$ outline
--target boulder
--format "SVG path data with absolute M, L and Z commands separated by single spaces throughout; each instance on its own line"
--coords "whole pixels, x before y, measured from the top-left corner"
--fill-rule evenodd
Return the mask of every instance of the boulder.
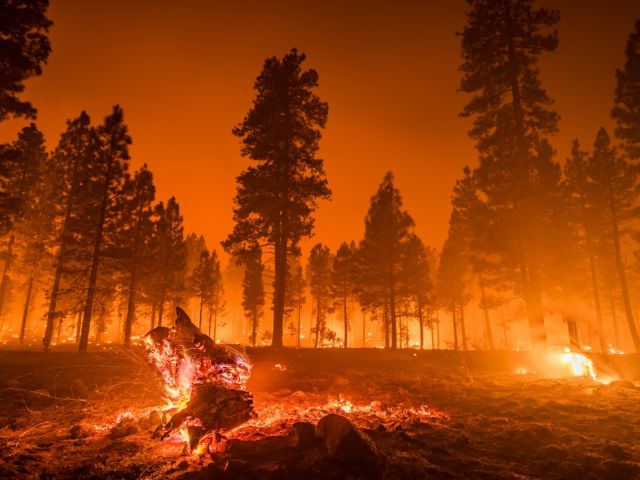
M 287 436 L 287 441 L 292 447 L 301 448 L 309 447 L 319 440 L 318 436 L 316 434 L 316 430 L 313 424 L 306 422 L 295 422 L 293 425 Z
M 334 414 L 330 414 L 320 419 L 316 428 L 316 434 L 324 440 L 329 456 L 340 462 L 347 463 L 358 463 L 373 459 L 376 455 L 376 448 L 373 440 L 356 427 L 346 418 L 340 415 Z

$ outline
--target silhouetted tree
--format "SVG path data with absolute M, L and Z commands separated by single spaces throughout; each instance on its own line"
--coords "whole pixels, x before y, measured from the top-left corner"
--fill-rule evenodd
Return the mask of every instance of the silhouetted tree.
M 300 256 L 295 256 L 291 255 L 289 261 L 289 274 L 286 291 L 287 293 L 285 314 L 289 319 L 295 312 L 296 316 L 296 324 L 290 323 L 291 331 L 297 336 L 296 341 L 296 346 L 300 348 L 301 321 L 302 309 L 306 301 L 305 292 L 307 285 L 304 275 L 303 269 L 300 263 Z
M 81 256 L 79 250 L 86 250 L 84 239 L 92 234 L 93 228 L 87 229 L 87 223 L 81 213 L 87 211 L 87 206 L 93 203 L 89 197 L 96 195 L 91 193 L 95 168 L 98 164 L 99 146 L 97 133 L 91 125 L 90 117 L 83 111 L 76 119 L 67 121 L 67 129 L 62 134 L 53 155 L 52 168 L 49 173 L 51 183 L 56 185 L 58 194 L 57 213 L 59 227 L 57 232 L 54 274 L 52 286 L 49 292 L 49 303 L 46 326 L 43 342 L 45 350 L 51 345 L 56 320 L 60 320 L 64 314 L 59 304 L 62 294 L 66 294 L 67 299 L 76 293 L 68 290 L 67 285 L 77 286 L 82 282 L 77 279 L 78 271 L 83 269 L 77 265 Z M 67 303 L 76 304 L 75 300 Z M 71 280 L 72 275 L 77 278 Z
M 296 252 L 299 239 L 311 234 L 313 226 L 313 213 L 317 207 L 317 200 L 330 197 L 322 160 L 317 157 L 318 143 L 327 118 L 328 105 L 312 92 L 318 85 L 318 74 L 314 69 L 303 71 L 301 67 L 306 57 L 293 49 L 281 59 L 274 57 L 268 58 L 254 85 L 257 95 L 251 109 L 242 122 L 232 130 L 242 141 L 242 155 L 257 161 L 257 165 L 249 167 L 237 178 L 238 189 L 234 202 L 235 229 L 223 243 L 225 249 L 249 249 L 256 243 L 265 242 L 274 248 L 275 260 L 273 346 L 282 346 L 283 326 L 288 255 Z
M 199 303 L 198 327 L 202 331 L 202 323 L 203 311 L 205 304 L 211 301 L 213 278 L 213 265 L 209 252 L 205 249 L 200 254 L 199 262 L 193 271 L 190 279 L 191 287 Z
M 124 119 L 122 110 L 117 104 L 110 115 L 106 117 L 104 123 L 98 129 L 101 149 L 99 157 L 103 170 L 99 185 L 101 189 L 101 201 L 97 219 L 95 236 L 92 243 L 93 249 L 86 299 L 83 316 L 79 346 L 79 351 L 84 353 L 87 349 L 91 322 L 93 312 L 98 274 L 98 269 L 100 262 L 105 226 L 109 220 L 110 210 L 114 203 L 116 198 L 120 195 L 129 159 L 128 146 L 131 142 Z
M 371 199 L 371 204 L 365 219 L 365 233 L 358 250 L 358 274 L 361 305 L 365 307 L 375 305 L 381 306 L 386 305 L 391 332 L 390 348 L 397 349 L 397 319 L 396 305 L 399 298 L 406 294 L 406 273 L 403 267 L 408 243 L 411 238 L 414 223 L 412 218 L 403 208 L 402 198 L 399 191 L 394 185 L 392 172 L 388 172 L 375 195 Z M 385 329 L 385 341 L 388 336 Z M 389 347 L 387 340 L 384 346 Z
M 124 211 L 125 223 L 125 229 L 122 233 L 122 243 L 123 251 L 120 258 L 123 262 L 121 268 L 125 273 L 127 283 L 127 307 L 124 328 L 124 344 L 129 346 L 133 325 L 135 318 L 140 276 L 152 267 L 148 264 L 156 260 L 151 258 L 151 239 L 153 231 L 152 217 L 153 213 L 153 203 L 155 196 L 155 187 L 153 183 L 153 176 L 145 164 L 141 169 L 136 172 L 132 180 L 127 185 L 127 204 Z
M 226 302 L 224 298 L 224 290 L 223 281 L 219 259 L 216 250 L 214 249 L 211 254 L 210 258 L 211 266 L 211 289 L 207 304 L 209 315 L 209 326 L 208 333 L 211 337 L 211 326 L 213 320 L 213 340 L 215 341 L 217 337 L 218 318 L 225 312 Z
M 47 272 L 51 271 L 51 249 L 55 236 L 55 227 L 56 205 L 59 199 L 58 191 L 55 182 L 50 181 L 50 173 L 54 168 L 52 157 L 46 156 L 41 160 L 39 177 L 31 189 L 29 202 L 24 211 L 22 218 L 15 226 L 15 230 L 18 259 L 18 271 L 25 282 L 26 290 L 19 335 L 19 343 L 23 343 L 31 306 L 33 301 L 44 282 L 48 280 Z
M 635 21 L 634 30 L 629 37 L 625 49 L 626 61 L 624 67 L 616 71 L 617 84 L 615 89 L 614 106 L 611 113 L 616 123 L 615 135 L 620 141 L 625 152 L 630 158 L 636 160 L 640 158 L 640 19 Z
M 594 145 L 593 153 L 588 166 L 590 179 L 593 184 L 594 193 L 601 208 L 605 208 L 608 225 L 607 229 L 614 251 L 615 266 L 619 282 L 628 325 L 636 351 L 640 352 L 640 340 L 634 318 L 625 269 L 622 258 L 622 244 L 623 225 L 628 224 L 636 215 L 636 206 L 638 198 L 638 170 L 626 160 L 617 155 L 616 150 L 611 144 L 609 137 L 605 129 L 601 128 L 598 133 Z
M 44 137 L 33 123 L 21 130 L 16 141 L 11 144 L 3 153 L 2 161 L 8 163 L 9 176 L 4 178 L 2 182 L 2 190 L 7 198 L 13 199 L 12 203 L 16 207 L 11 220 L 2 222 L 8 227 L 6 231 L 6 245 L 3 252 L 4 263 L 0 280 L 0 331 L 2 330 L 4 307 L 11 280 L 11 274 L 12 266 L 16 256 L 15 252 L 17 235 L 16 226 L 27 216 L 33 214 L 37 204 L 37 190 L 44 174 L 43 168 L 47 158 Z
M 0 121 L 4 120 L 11 115 L 18 117 L 36 118 L 36 110 L 30 102 L 18 99 L 18 95 L 24 91 L 24 82 L 31 77 L 40 75 L 42 71 L 42 64 L 46 63 L 51 50 L 50 44 L 47 34 L 52 23 L 47 17 L 48 0 L 1 0 L 0 5 L 2 16 L 0 23 L 0 36 L 2 40 L 2 47 L 0 51 L 0 58 L 2 66 L 0 73 Z
M 571 155 L 565 163 L 563 189 L 567 199 L 567 209 L 570 215 L 569 222 L 578 230 L 577 235 L 578 241 L 577 246 L 582 248 L 587 259 L 591 282 L 592 293 L 596 315 L 600 348 L 604 352 L 609 351 L 604 330 L 600 285 L 597 263 L 598 244 L 602 243 L 602 235 L 606 229 L 603 205 L 598 205 L 601 198 L 595 195 L 594 186 L 589 176 L 589 156 L 587 152 L 581 150 L 578 140 L 573 140 Z
M 262 251 L 258 246 L 254 246 L 254 248 L 248 251 L 243 257 L 245 265 L 245 270 L 242 284 L 243 288 L 243 294 L 242 303 L 244 310 L 245 317 L 249 319 L 251 323 L 251 330 L 250 341 L 254 347 L 257 341 L 257 329 L 259 325 L 259 320 L 263 313 L 263 309 L 265 302 L 264 296 L 263 277 L 264 267 L 262 263 Z
M 433 300 L 433 288 L 430 267 L 432 253 L 416 235 L 412 235 L 407 243 L 407 254 L 404 256 L 406 265 L 403 268 L 406 273 L 407 290 L 410 300 L 415 303 L 416 313 L 419 323 L 420 345 L 420 349 L 424 349 L 424 326 L 428 318 L 427 307 Z
M 307 277 L 310 289 L 311 295 L 314 301 L 315 325 L 311 332 L 315 334 L 315 347 L 321 346 L 324 336 L 326 328 L 326 317 L 331 309 L 332 298 L 331 293 L 331 280 L 333 257 L 328 247 L 318 243 L 312 248 L 308 259 L 307 270 Z
M 474 118 L 474 125 L 469 135 L 476 140 L 481 162 L 477 174 L 479 178 L 478 185 L 501 223 L 496 225 L 509 241 L 507 253 L 513 264 L 513 270 L 519 272 L 521 287 L 526 303 L 532 344 L 534 348 L 543 347 L 546 340 L 542 302 L 541 268 L 538 247 L 545 226 L 549 195 L 557 187 L 557 167 L 551 161 L 551 152 L 546 137 L 556 131 L 558 116 L 550 107 L 552 101 L 541 86 L 537 64 L 541 54 L 555 51 L 558 43 L 556 31 L 548 32 L 559 20 L 559 13 L 544 8 L 534 9 L 531 0 L 469 0 L 470 9 L 467 15 L 467 24 L 462 32 L 463 76 L 460 90 L 473 95 L 461 115 Z
M 350 328 L 348 312 L 349 302 L 354 295 L 356 290 L 356 272 L 355 261 L 356 247 L 354 242 L 349 243 L 343 242 L 338 249 L 334 258 L 331 276 L 331 295 L 335 303 L 334 308 L 342 310 L 344 329 L 344 348 L 348 348 L 348 331 Z
M 157 326 L 161 326 L 164 312 L 164 308 L 167 302 L 178 304 L 183 298 L 186 285 L 186 250 L 184 236 L 183 218 L 181 214 L 179 205 L 175 198 L 171 196 L 166 205 L 162 202 L 156 205 L 154 214 L 155 224 L 151 248 L 154 256 L 157 260 L 156 265 L 147 286 L 148 292 L 147 296 L 153 304 L 157 305 L 158 315 L 158 321 Z

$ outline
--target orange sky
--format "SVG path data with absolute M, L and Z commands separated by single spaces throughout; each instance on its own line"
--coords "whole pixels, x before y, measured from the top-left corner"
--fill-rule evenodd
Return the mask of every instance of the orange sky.
M 307 65 L 320 72 L 320 96 L 330 104 L 329 122 L 320 145 L 334 199 L 320 204 L 315 239 L 336 248 L 342 240 L 360 239 L 369 199 L 387 170 L 392 169 L 424 242 L 439 248 L 446 237 L 451 189 L 463 166 L 477 163 L 473 145 L 466 135 L 470 122 L 457 116 L 467 98 L 458 92 L 459 40 L 454 34 L 463 28 L 465 4 L 462 0 L 414 1 L 348 1 L 344 0 L 278 1 L 51 0 L 50 15 L 55 24 L 51 32 L 53 52 L 42 76 L 28 82 L 25 96 L 39 109 L 38 123 L 53 149 L 66 120 L 85 109 L 99 123 L 114 103 L 121 103 L 134 141 L 131 150 L 134 168 L 146 161 L 154 173 L 160 200 L 175 194 L 183 209 L 187 230 L 205 234 L 210 247 L 216 247 L 232 228 L 231 212 L 236 175 L 246 166 L 230 128 L 242 119 L 253 99 L 252 84 L 266 57 L 296 48 L 308 55 Z M 539 3 L 562 10 L 559 53 L 542 63 L 544 85 L 557 103 L 561 133 L 552 141 L 561 159 L 566 156 L 571 138 L 578 136 L 589 146 L 599 125 L 608 125 L 614 84 L 614 69 L 622 65 L 624 44 L 636 18 L 640 17 L 640 1 L 548 0 Z M 0 125 L 0 141 L 10 141 L 24 122 L 11 120 Z

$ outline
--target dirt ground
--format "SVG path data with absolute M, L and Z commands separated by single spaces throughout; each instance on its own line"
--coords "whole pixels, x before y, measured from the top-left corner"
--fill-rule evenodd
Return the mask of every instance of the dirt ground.
M 0 351 L 0 478 L 158 479 L 251 478 L 278 479 L 419 479 L 424 478 L 463 479 L 640 479 L 640 356 L 626 355 L 610 367 L 628 380 L 606 385 L 587 378 L 546 378 L 536 373 L 536 364 L 524 353 L 382 351 L 378 350 L 286 350 L 253 349 L 248 352 L 255 366 L 247 389 L 253 393 L 257 418 L 216 440 L 207 454 L 186 454 L 183 441 L 152 439 L 159 406 L 163 405 L 163 391 L 156 372 L 148 366 L 143 351 L 115 349 L 81 355 L 71 352 Z M 376 459 L 363 463 L 337 461 L 329 457 L 321 439 L 293 447 L 291 431 L 294 422 L 303 421 L 315 424 L 327 413 L 342 414 L 375 442 Z

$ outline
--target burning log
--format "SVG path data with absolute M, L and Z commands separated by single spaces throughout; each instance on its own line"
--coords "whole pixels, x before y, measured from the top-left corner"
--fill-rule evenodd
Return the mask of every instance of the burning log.
M 186 440 L 193 449 L 202 437 L 208 433 L 228 430 L 242 424 L 255 416 L 252 395 L 244 389 L 251 372 L 251 365 L 247 357 L 241 352 L 228 346 L 216 344 L 211 338 L 200 332 L 182 309 L 177 308 L 177 317 L 173 328 L 157 327 L 146 334 L 145 340 L 150 362 L 157 368 L 162 377 L 167 395 L 168 405 L 167 410 L 174 412 L 168 421 L 156 431 L 156 435 L 165 438 L 178 429 L 186 433 Z

